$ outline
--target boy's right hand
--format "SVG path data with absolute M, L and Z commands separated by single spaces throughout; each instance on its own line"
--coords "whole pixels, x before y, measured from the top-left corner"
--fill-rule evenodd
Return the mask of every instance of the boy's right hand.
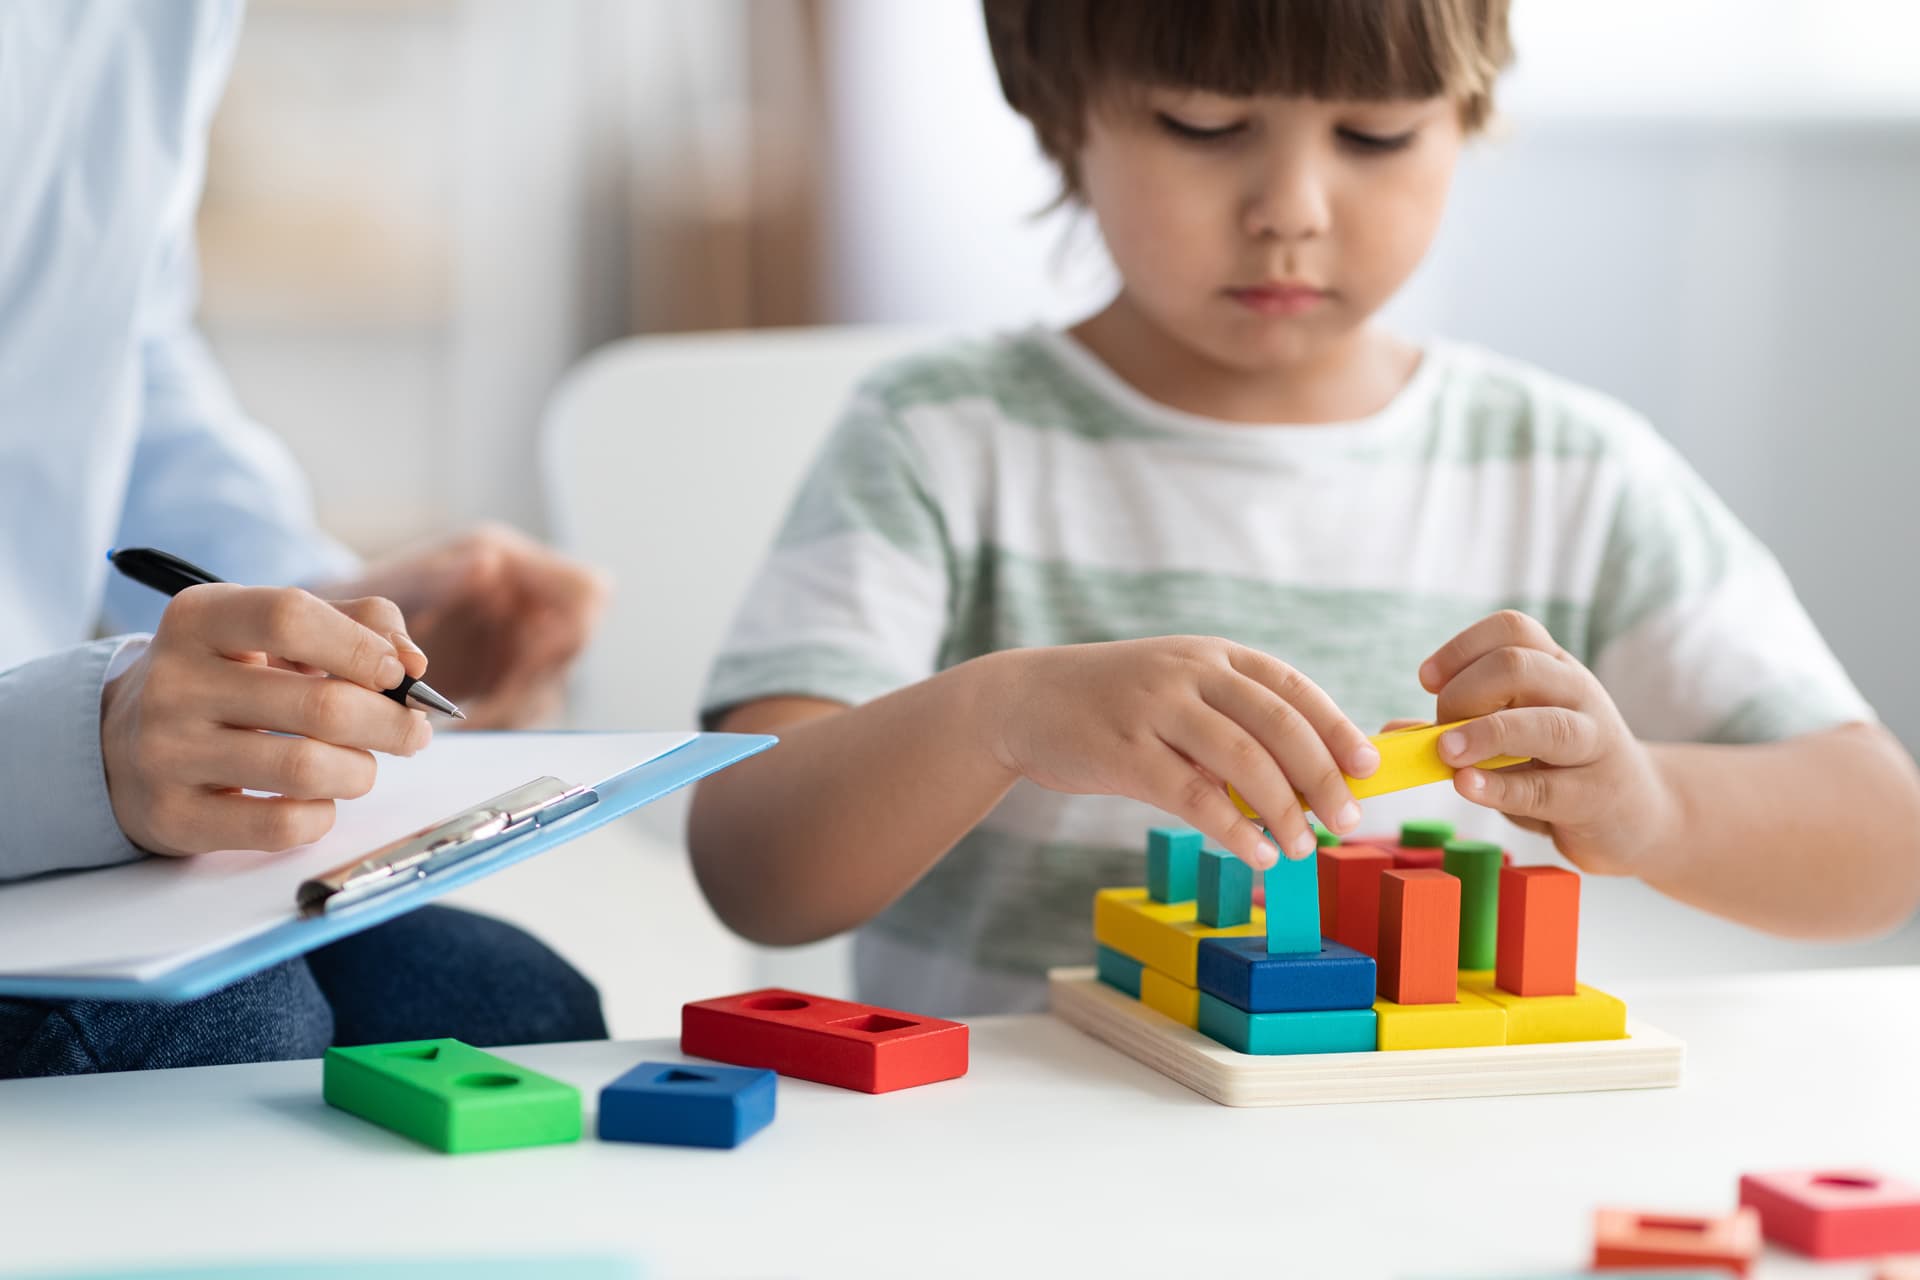
M 1257 869 L 1276 862 L 1275 845 L 1230 800 L 1223 785 L 1229 781 L 1258 812 L 1290 857 L 1305 857 L 1315 849 L 1315 838 L 1294 792 L 1299 791 L 1324 824 L 1339 834 L 1355 829 L 1362 815 L 1342 774 L 1366 778 L 1380 765 L 1378 752 L 1324 691 L 1291 667 L 1259 651 L 1218 638 L 1186 636 L 1007 651 L 980 660 L 1001 667 L 986 709 L 989 746 L 1004 767 L 1049 789 L 1070 793 L 1122 795 L 1149 803 L 1184 820 Z
M 379 597 L 330 603 L 297 588 L 260 588 L 218 584 L 193 587 L 172 598 L 146 651 L 104 687 L 100 739 L 114 817 L 133 844 L 157 854 L 182 855 L 225 849 L 280 850 L 320 838 L 334 823 L 334 800 L 361 796 L 372 787 L 376 769 L 372 751 L 411 756 L 432 739 L 426 717 L 379 693 L 425 671 L 426 657 L 409 639 L 397 607 Z

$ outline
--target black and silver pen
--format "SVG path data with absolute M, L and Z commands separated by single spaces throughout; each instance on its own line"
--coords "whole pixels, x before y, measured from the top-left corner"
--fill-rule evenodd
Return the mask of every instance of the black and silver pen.
M 191 563 L 166 552 L 151 548 L 124 548 L 109 552 L 107 558 L 114 568 L 132 580 L 171 596 L 193 586 L 221 583 L 220 579 Z M 423 682 L 408 675 L 396 688 L 382 691 L 388 697 L 405 706 L 410 700 L 425 708 L 460 719 L 467 718 L 456 705 Z

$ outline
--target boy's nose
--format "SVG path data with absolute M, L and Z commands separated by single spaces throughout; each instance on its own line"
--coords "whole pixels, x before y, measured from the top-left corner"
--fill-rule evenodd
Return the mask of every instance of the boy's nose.
M 1290 241 L 1309 239 L 1324 234 L 1328 229 L 1330 210 L 1324 182 L 1310 166 L 1283 166 L 1268 172 L 1249 194 L 1245 209 L 1244 226 L 1249 236 Z

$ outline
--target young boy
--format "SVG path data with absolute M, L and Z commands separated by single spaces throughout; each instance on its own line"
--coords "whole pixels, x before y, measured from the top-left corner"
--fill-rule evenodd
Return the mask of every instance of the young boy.
M 1463 140 L 1483 124 L 1509 51 L 1504 0 L 1250 1 L 985 0 L 1003 91 L 1099 226 L 1123 283 L 1107 308 L 1064 333 L 1042 330 L 945 349 L 886 368 L 864 385 L 811 474 L 717 664 L 703 703 L 710 724 L 782 735 L 782 748 L 701 784 L 690 825 L 694 865 L 717 912 L 751 939 L 793 944 L 863 924 L 855 960 L 863 1000 L 959 1014 L 1037 1005 L 1046 966 L 1085 961 L 1092 889 L 1137 878 L 1141 831 L 1165 810 L 1260 868 L 1277 852 L 1224 794 L 1230 781 L 1263 816 L 1286 857 L 1306 856 L 1314 841 L 1293 790 L 1337 833 L 1363 821 L 1341 774 L 1366 777 L 1378 763 L 1361 728 L 1408 716 L 1471 723 L 1441 743 L 1452 765 L 1515 753 L 1537 763 L 1501 773 L 1460 768 L 1458 794 L 1550 836 L 1568 861 L 1593 874 L 1631 874 L 1696 906 L 1786 935 L 1842 938 L 1892 928 L 1920 899 L 1920 790 L 1912 763 L 1874 718 L 1800 607 L 1776 563 L 1646 423 L 1616 403 L 1514 362 L 1450 343 L 1408 344 L 1370 321 L 1428 251 Z

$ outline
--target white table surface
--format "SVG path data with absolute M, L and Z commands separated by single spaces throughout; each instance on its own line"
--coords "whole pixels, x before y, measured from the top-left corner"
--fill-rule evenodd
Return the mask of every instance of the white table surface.
M 775 1123 L 733 1152 L 597 1143 L 447 1158 L 323 1105 L 317 1061 L 0 1083 L 0 1269 L 116 1263 L 495 1253 L 622 1253 L 646 1261 L 649 1275 L 1185 1275 L 1257 1263 L 1262 1274 L 1322 1277 L 1514 1275 L 1578 1268 L 1588 1256 L 1591 1211 L 1601 1203 L 1695 1213 L 1730 1209 L 1742 1170 L 1860 1164 L 1920 1182 L 1920 967 L 1647 982 L 1617 987 L 1633 1014 L 1688 1041 L 1685 1083 L 1664 1091 L 1247 1110 L 1217 1106 L 1047 1016 L 982 1019 L 973 1023 L 971 1072 L 962 1080 L 876 1097 L 782 1079 Z M 531 1047 L 506 1056 L 579 1085 L 588 1095 L 638 1061 L 680 1058 L 669 1040 Z M 1759 1276 L 1866 1276 L 1866 1266 L 1817 1266 L 1771 1251 Z

